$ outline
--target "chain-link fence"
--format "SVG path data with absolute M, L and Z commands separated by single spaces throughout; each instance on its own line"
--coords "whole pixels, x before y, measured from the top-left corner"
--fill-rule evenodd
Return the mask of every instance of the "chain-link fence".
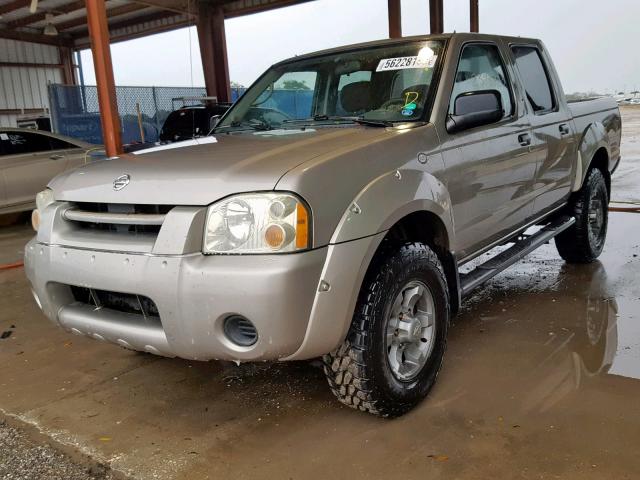
M 145 142 L 155 142 L 166 118 L 170 112 L 186 104 L 197 104 L 196 98 L 206 96 L 205 88 L 177 87 L 134 87 L 119 86 L 115 89 L 122 130 L 122 140 L 123 144 L 141 142 L 143 134 Z M 93 86 L 75 86 L 51 84 L 48 89 L 53 130 L 58 133 L 96 144 L 102 144 L 103 140 L 100 120 L 97 87 Z M 235 101 L 243 93 L 244 89 L 232 89 L 232 100 Z

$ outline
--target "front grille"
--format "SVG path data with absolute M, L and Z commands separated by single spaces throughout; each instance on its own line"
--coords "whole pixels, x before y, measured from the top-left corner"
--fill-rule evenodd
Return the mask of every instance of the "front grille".
M 159 319 L 159 313 L 155 302 L 146 296 L 102 290 L 76 286 L 71 286 L 71 290 L 75 301 L 100 308 L 105 308 L 125 313 L 142 315 L 146 318 Z
M 75 202 L 63 214 L 65 219 L 81 229 L 126 234 L 158 234 L 166 215 L 174 207 L 170 205 L 122 204 L 93 203 L 83 202 Z

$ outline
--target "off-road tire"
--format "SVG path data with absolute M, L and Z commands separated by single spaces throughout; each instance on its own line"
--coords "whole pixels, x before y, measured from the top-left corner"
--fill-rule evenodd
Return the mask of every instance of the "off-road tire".
M 339 401 L 348 406 L 383 417 L 395 417 L 404 414 L 426 397 L 435 382 L 443 360 L 449 323 L 449 297 L 446 279 L 443 268 L 436 254 L 426 244 L 415 242 L 397 246 L 386 246 L 374 259 L 361 288 L 353 320 L 346 339 L 339 348 L 323 357 L 324 369 L 330 388 Z M 428 287 L 433 297 L 436 327 L 435 345 L 426 363 L 414 379 L 404 382 L 397 379 L 391 372 L 384 343 L 384 335 L 390 304 L 406 283 L 416 279 Z
M 570 199 L 569 212 L 576 218 L 576 223 L 555 238 L 555 243 L 560 256 L 569 263 L 589 263 L 597 259 L 603 249 L 606 237 L 608 222 L 608 208 L 609 198 L 605 178 L 599 169 L 594 168 L 589 172 L 582 188 Z M 601 199 L 603 211 L 603 225 L 599 237 L 595 239 L 589 232 L 590 226 L 589 213 L 594 195 Z

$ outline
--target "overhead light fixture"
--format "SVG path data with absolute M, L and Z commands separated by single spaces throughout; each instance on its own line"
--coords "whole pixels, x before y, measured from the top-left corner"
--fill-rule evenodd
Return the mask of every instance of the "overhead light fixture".
M 52 22 L 54 15 L 48 12 L 45 16 L 46 23 L 43 31 L 44 35 L 51 36 L 56 36 L 58 35 L 58 31 L 54 24 Z

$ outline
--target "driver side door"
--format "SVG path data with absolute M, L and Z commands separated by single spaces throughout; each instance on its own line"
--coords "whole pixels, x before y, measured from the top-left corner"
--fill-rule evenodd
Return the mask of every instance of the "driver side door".
M 489 42 L 463 44 L 461 49 L 449 103 L 449 114 L 454 114 L 453 107 L 458 96 L 466 93 L 493 90 L 500 94 L 504 115 L 498 122 L 469 129 L 452 134 L 446 131 L 441 135 L 446 181 L 451 199 L 456 235 L 456 248 L 459 262 L 471 256 L 512 232 L 526 222 L 532 211 L 533 199 L 532 192 L 536 169 L 536 158 L 531 149 L 531 130 L 528 118 L 520 102 L 515 96 L 512 83 L 513 71 L 509 70 L 497 44 Z

